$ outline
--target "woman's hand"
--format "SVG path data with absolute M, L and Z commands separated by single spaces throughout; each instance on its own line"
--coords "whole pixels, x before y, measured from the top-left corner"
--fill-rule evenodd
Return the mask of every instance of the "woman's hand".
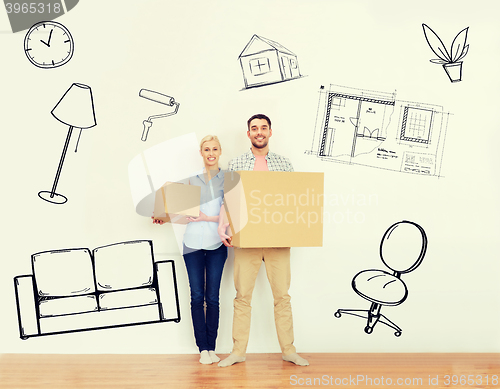
M 165 223 L 164 221 L 157 219 L 153 218 L 155 217 L 153 216 L 150 218 L 152 219 L 154 224 L 158 224 L 161 225 Z
M 191 222 L 195 222 L 206 221 L 212 221 L 214 220 L 210 220 L 208 216 L 207 215 L 200 211 L 200 212 L 199 216 L 195 218 L 193 217 L 187 217 L 187 220 Z

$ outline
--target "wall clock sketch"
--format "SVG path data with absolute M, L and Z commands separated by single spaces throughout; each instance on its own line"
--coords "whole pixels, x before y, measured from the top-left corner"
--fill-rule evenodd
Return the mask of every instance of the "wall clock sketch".
M 68 29 L 63 25 L 57 22 L 51 21 L 43 21 L 35 24 L 29 29 L 25 37 L 24 44 L 25 54 L 32 64 L 40 68 L 53 68 L 61 66 L 65 64 L 72 58 L 74 50 L 74 41 Z

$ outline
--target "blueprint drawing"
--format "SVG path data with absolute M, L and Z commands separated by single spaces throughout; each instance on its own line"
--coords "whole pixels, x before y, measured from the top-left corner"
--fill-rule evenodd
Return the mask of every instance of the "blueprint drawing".
M 424 103 L 396 100 L 396 93 L 381 92 L 358 89 L 331 84 L 328 89 L 322 86 L 319 91 L 320 95 L 311 149 L 306 150 L 306 154 L 315 155 L 323 161 L 360 165 L 401 172 L 432 176 L 441 176 L 441 168 L 446 131 L 450 114 L 441 106 Z

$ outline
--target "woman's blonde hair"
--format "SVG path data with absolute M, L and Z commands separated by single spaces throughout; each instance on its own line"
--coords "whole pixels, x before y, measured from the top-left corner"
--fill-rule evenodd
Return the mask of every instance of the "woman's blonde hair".
M 213 135 L 207 135 L 201 140 L 200 145 L 200 150 L 202 150 L 203 146 L 203 145 L 205 142 L 214 141 L 218 143 L 219 145 L 220 151 L 221 149 L 221 145 L 219 140 L 217 136 Z

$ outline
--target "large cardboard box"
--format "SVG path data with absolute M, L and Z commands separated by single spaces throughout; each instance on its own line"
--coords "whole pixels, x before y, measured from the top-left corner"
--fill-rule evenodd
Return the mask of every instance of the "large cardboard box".
M 199 217 L 199 211 L 201 191 L 200 186 L 177 183 L 167 182 L 160 189 L 156 191 L 154 213 L 154 218 L 167 222 L 181 224 L 187 224 L 188 222 L 187 217 Z
M 232 242 L 233 246 L 242 248 L 261 247 L 309 247 L 322 246 L 323 240 L 323 219 L 324 173 L 248 171 L 226 172 L 224 186 L 226 210 L 233 235 Z

